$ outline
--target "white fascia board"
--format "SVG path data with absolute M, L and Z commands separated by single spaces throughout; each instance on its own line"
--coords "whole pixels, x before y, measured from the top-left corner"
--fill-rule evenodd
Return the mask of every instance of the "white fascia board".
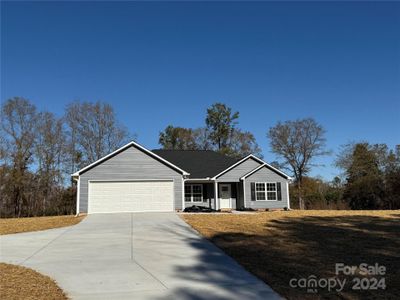
M 290 178 L 290 177 L 282 172 L 271 166 L 263 160 L 259 158 L 252 154 L 250 154 L 226 169 L 215 176 L 211 179 L 215 180 L 220 176 L 225 173 L 232 169 L 243 162 L 250 158 L 252 158 L 262 164 L 270 167 L 284 176 L 288 178 Z
M 281 175 L 285 177 L 287 178 L 285 179 L 291 180 L 292 178 L 286 174 L 270 165 L 268 163 L 264 162 L 263 164 L 256 168 L 251 171 L 240 178 L 241 179 L 243 180 L 244 179 L 256 172 L 264 167 L 267 167 L 272 169 Z
M 213 178 L 206 177 L 208 178 L 186 178 L 185 181 L 210 181 L 210 182 L 215 180 L 211 179 Z
M 229 167 L 213 177 L 212 180 L 216 180 L 218 177 L 232 169 L 243 162 L 251 157 L 252 157 L 258 161 L 260 161 L 260 159 L 251 154 L 249 155 L 235 163 Z
M 256 172 L 262 168 L 266 166 L 265 162 L 264 164 L 261 165 L 257 167 L 251 171 L 240 178 L 242 180 L 243 180 L 247 177 Z
M 71 175 L 72 177 L 77 176 L 78 176 L 83 172 L 88 169 L 106 160 L 110 157 L 121 151 L 122 151 L 132 146 L 136 147 L 153 157 L 158 159 L 173 168 L 180 171 L 184 175 L 189 175 L 191 174 L 185 171 L 168 161 L 156 154 L 137 143 L 133 141 L 132 141 L 127 144 L 123 146 L 109 154 L 103 157 L 89 165 L 76 172 Z
M 285 177 L 289 180 L 290 180 L 293 178 L 283 172 L 277 169 L 271 165 L 267 163 L 265 163 L 265 167 L 266 166 L 272 169 L 278 173 Z

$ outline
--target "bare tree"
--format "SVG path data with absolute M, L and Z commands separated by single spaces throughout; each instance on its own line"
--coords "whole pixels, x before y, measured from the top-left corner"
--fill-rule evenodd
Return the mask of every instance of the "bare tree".
M 107 154 L 127 141 L 128 137 L 127 130 L 116 121 L 114 112 L 111 106 L 99 102 L 94 104 L 88 103 L 75 103 L 69 106 L 65 119 L 61 119 L 49 112 L 37 112 L 35 106 L 25 99 L 16 97 L 9 100 L 1 105 L 0 139 L 0 216 L 35 216 L 45 214 L 69 214 L 74 212 L 75 208 L 74 197 L 75 187 L 65 188 L 65 172 L 69 173 L 82 162 L 89 163 Z M 69 138 L 67 136 L 66 130 L 68 130 Z M 65 125 L 64 120 L 68 121 Z
M 247 131 L 243 131 L 239 129 L 234 129 L 231 135 L 228 150 L 229 148 L 227 155 L 238 158 L 242 158 L 250 154 L 253 154 L 261 158 L 262 158 L 262 152 L 256 141 L 255 137 L 251 132 Z
M 75 102 L 67 106 L 65 118 L 68 125 L 69 138 L 70 142 L 70 160 L 72 164 L 72 168 L 79 167 L 83 164 L 87 164 L 95 161 L 118 148 L 128 141 L 131 136 L 126 128 L 121 124 L 117 122 L 114 110 L 111 105 L 99 101 L 95 103 L 85 102 Z
M 3 170 L 9 170 L 8 181 L 12 186 L 10 199 L 13 203 L 15 216 L 21 216 L 22 207 L 27 201 L 24 193 L 29 173 L 28 168 L 33 161 L 34 144 L 37 137 L 37 125 L 38 115 L 35 106 L 31 104 L 27 99 L 16 97 L 5 102 L 1 108 L 1 148 Z
M 193 130 L 193 133 L 194 139 L 198 149 L 201 150 L 214 150 L 215 148 L 210 138 L 210 133 L 207 127 L 201 127 Z
M 69 165 L 66 171 L 72 174 L 78 169 L 78 165 L 82 162 L 82 154 L 79 152 L 77 140 L 77 135 L 78 129 L 80 122 L 79 118 L 80 116 L 80 105 L 77 103 L 71 103 L 66 108 L 64 119 L 67 126 L 67 154 L 69 162 L 67 165 Z M 73 184 L 72 178 L 70 183 Z
M 44 214 L 45 210 L 49 201 L 49 197 L 53 194 L 53 189 L 62 186 L 64 183 L 64 166 L 66 162 L 66 135 L 64 127 L 63 120 L 56 118 L 51 112 L 44 112 L 39 114 L 38 129 L 37 131 L 38 135 L 37 142 L 35 148 L 35 155 L 37 159 L 37 174 L 38 182 L 37 186 L 38 194 L 41 198 L 42 210 Z
M 325 132 L 324 128 L 313 119 L 311 118 L 306 118 L 293 121 L 280 122 L 274 127 L 270 128 L 267 135 L 270 140 L 270 144 L 273 152 L 282 160 L 282 164 L 290 168 L 294 175 L 298 189 L 299 201 L 299 205 L 300 209 L 304 209 L 304 202 L 302 196 L 302 185 L 303 177 L 308 174 L 312 165 L 313 158 L 328 154 L 329 152 L 325 150 L 326 145 Z

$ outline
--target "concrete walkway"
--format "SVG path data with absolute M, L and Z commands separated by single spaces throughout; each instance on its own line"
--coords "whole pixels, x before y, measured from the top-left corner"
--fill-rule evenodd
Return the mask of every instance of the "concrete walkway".
M 38 232 L 8 235 L 0 237 L 0 260 L 4 262 L 23 265 L 34 269 L 55 279 L 63 290 L 73 299 L 242 299 L 280 299 L 280 297 L 265 284 L 247 272 L 233 260 L 208 241 L 202 238 L 174 213 L 139 213 L 135 214 L 101 214 L 88 216 L 79 224 L 75 226 Z

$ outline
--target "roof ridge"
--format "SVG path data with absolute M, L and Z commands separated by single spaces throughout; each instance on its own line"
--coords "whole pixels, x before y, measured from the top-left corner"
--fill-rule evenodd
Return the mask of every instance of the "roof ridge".
M 154 149 L 150 151 L 176 151 L 174 152 L 181 151 L 206 151 L 218 153 L 218 152 L 213 150 L 199 149 Z

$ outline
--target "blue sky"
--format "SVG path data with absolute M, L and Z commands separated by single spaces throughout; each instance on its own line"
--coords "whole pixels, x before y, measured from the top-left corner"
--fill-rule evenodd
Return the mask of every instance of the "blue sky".
M 267 161 L 276 159 L 269 149 L 266 131 L 278 121 L 307 117 L 313 117 L 327 129 L 328 148 L 337 153 L 340 145 L 353 140 L 366 140 L 372 143 L 386 143 L 392 147 L 400 141 L 400 2 L 377 3 L 371 2 L 178 2 L 173 3 L 159 2 L 1 2 L 1 102 L 13 96 L 22 96 L 29 99 L 40 109 L 46 109 L 61 115 L 66 104 L 74 100 L 105 101 L 113 105 L 120 120 L 132 131 L 138 135 L 138 141 L 149 148 L 157 148 L 158 133 L 169 124 L 188 127 L 203 126 L 206 108 L 216 101 L 224 102 L 240 113 L 240 127 L 254 133 Z M 330 179 L 339 172 L 331 165 L 335 156 L 320 158 L 318 162 L 325 165 L 314 169 L 312 173 Z

